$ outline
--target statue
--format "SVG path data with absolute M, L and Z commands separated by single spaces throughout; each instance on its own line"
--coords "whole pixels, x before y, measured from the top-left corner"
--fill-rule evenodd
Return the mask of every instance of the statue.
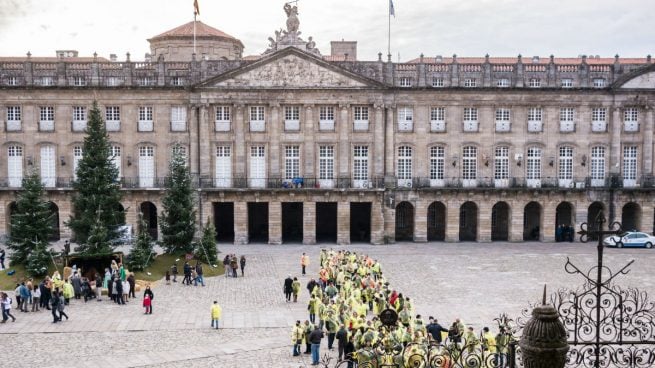
M 286 22 L 287 28 L 288 33 L 294 33 L 298 31 L 299 27 L 298 10 L 297 6 L 292 6 L 288 3 L 284 5 L 284 10 L 288 17 Z
M 310 36 L 309 38 L 308 36 L 308 41 L 306 45 L 308 51 L 312 52 L 316 50 L 316 44 L 313 40 L 312 36 Z

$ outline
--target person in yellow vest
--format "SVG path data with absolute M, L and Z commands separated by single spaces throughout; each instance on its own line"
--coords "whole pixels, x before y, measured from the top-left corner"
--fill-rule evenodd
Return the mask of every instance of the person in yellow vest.
M 302 353 L 300 351 L 302 343 L 305 337 L 305 330 L 301 324 L 300 320 L 297 320 L 292 330 L 292 336 L 291 336 L 293 347 L 293 356 L 298 356 Z
M 303 277 L 305 274 L 306 276 L 306 268 L 310 263 L 309 256 L 306 255 L 306 253 L 303 253 L 300 260 L 302 272 Z
M 292 284 L 293 301 L 294 303 L 297 302 L 297 301 L 301 286 L 299 281 L 298 281 L 297 277 L 294 277 Z
M 220 306 L 217 302 L 218 301 L 214 301 L 212 306 L 211 309 L 211 326 L 216 329 L 219 329 L 219 322 L 221 318 L 222 312 L 222 310 Z
M 496 364 L 497 367 L 504 367 L 508 364 L 507 360 L 509 343 L 511 342 L 511 334 L 506 331 L 505 327 L 501 326 L 498 333 L 495 338 L 497 351 Z
M 65 306 L 69 304 L 69 300 L 74 296 L 74 289 L 67 279 L 63 285 L 63 294 L 65 302 Z
M 486 363 L 488 356 L 494 356 L 494 361 L 497 360 L 497 345 L 495 337 L 490 331 L 488 327 L 484 327 L 481 339 L 484 353 L 483 356 Z
M 474 328 L 472 327 L 468 327 L 467 331 L 464 333 L 463 337 L 465 345 L 469 353 L 473 353 L 475 352 L 478 347 L 479 349 L 480 342 L 475 333 L 474 332 Z

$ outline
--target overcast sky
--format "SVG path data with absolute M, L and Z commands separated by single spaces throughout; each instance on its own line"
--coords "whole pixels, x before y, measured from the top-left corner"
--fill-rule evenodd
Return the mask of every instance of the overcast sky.
M 644 57 L 648 54 L 655 54 L 655 43 L 652 34 L 655 11 L 655 0 L 394 0 L 396 17 L 391 19 L 393 60 L 409 60 L 423 53 L 427 56 L 441 55 L 482 56 L 487 53 L 493 56 L 538 55 L 574 56 L 588 54 L 610 57 L 617 53 L 624 57 Z M 129 50 L 134 60 L 142 60 L 149 47 L 146 39 L 192 20 L 193 16 L 193 0 L 0 0 L 0 56 L 23 56 L 29 51 L 36 56 L 55 56 L 55 49 L 76 49 L 83 56 L 89 56 L 96 50 L 101 57 L 116 53 L 121 61 Z M 311 35 L 323 54 L 329 54 L 329 40 L 358 40 L 358 59 L 363 60 L 377 59 L 377 52 L 386 53 L 387 44 L 388 0 L 299 0 L 300 29 L 304 38 Z M 285 27 L 286 16 L 282 8 L 284 0 L 199 0 L 201 21 L 240 39 L 245 45 L 244 55 L 263 53 L 274 30 Z

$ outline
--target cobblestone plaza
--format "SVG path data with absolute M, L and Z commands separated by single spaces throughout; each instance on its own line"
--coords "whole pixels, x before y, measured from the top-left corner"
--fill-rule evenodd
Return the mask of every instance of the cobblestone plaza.
M 106 300 L 101 302 L 73 300 L 67 310 L 71 320 L 52 325 L 49 312 L 16 313 L 17 322 L 0 325 L 0 357 L 13 367 L 99 366 L 216 367 L 309 367 L 310 359 L 291 357 L 291 328 L 296 319 L 307 320 L 308 293 L 303 289 L 310 277 L 317 277 L 319 246 L 283 245 L 272 247 L 263 243 L 245 246 L 220 246 L 223 253 L 245 254 L 248 259 L 245 277 L 236 279 L 220 277 L 206 279 L 207 287 L 155 284 L 154 315 L 144 315 L 140 298 L 122 307 Z M 544 282 L 550 290 L 581 285 L 581 278 L 566 274 L 563 269 L 567 256 L 583 270 L 596 262 L 595 244 L 530 242 L 522 244 L 493 243 L 425 244 L 401 243 L 391 246 L 349 246 L 349 250 L 366 253 L 379 260 L 390 284 L 397 290 L 414 299 L 417 312 L 426 317 L 432 315 L 447 324 L 458 317 L 478 330 L 485 326 L 494 327 L 493 319 L 503 312 L 515 317 L 532 301 L 540 300 Z M 629 274 L 619 277 L 620 285 L 636 287 L 653 295 L 655 288 L 652 266 L 655 261 L 655 252 L 647 249 L 606 249 L 605 263 L 616 270 L 632 259 L 637 259 Z M 298 304 L 286 303 L 282 290 L 283 279 L 289 274 L 299 277 L 303 285 Z M 210 329 L 209 309 L 214 299 L 223 307 L 222 329 L 217 331 Z M 303 251 L 312 257 L 307 277 L 300 277 L 299 258 Z M 324 340 L 321 353 L 329 353 Z

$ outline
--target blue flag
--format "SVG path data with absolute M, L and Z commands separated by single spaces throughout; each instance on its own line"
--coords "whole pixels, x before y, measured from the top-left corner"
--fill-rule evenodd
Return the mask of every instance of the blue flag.
M 390 15 L 395 17 L 395 11 L 394 7 L 393 0 L 389 0 L 389 9 Z

